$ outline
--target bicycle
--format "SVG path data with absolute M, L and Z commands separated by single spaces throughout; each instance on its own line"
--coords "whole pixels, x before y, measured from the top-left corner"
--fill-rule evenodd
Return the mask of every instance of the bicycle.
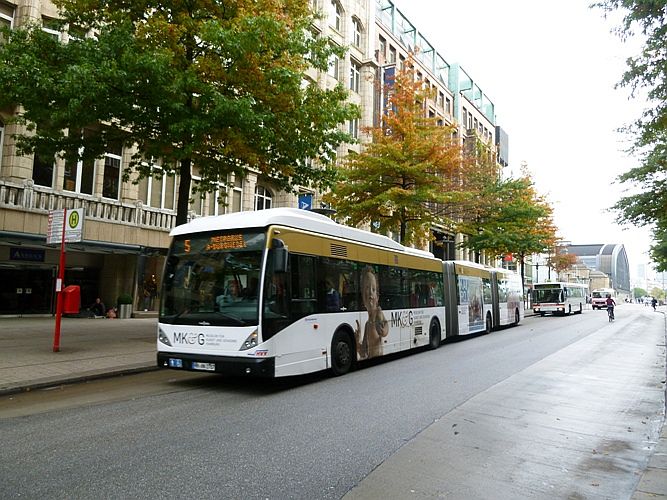
M 607 308 L 608 314 L 609 322 L 613 322 L 615 318 L 614 315 L 614 309 L 613 307 L 609 307 Z

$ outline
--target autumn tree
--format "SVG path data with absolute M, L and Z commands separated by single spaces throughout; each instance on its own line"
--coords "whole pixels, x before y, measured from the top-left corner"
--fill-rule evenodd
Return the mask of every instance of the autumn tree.
M 525 281 L 525 258 L 530 255 L 544 252 L 554 246 L 557 238 L 553 217 L 553 209 L 544 196 L 538 194 L 530 177 L 525 172 L 522 177 L 505 179 L 498 177 L 490 179 L 480 195 L 481 203 L 475 219 L 462 221 L 457 230 L 466 236 L 462 246 L 478 252 L 485 251 L 495 256 L 510 254 L 517 256 L 521 267 L 522 281 Z
M 337 125 L 358 115 L 356 107 L 346 104 L 346 91 L 341 86 L 328 90 L 304 83 L 307 68 L 325 71 L 332 53 L 341 53 L 326 39 L 312 36 L 310 2 L 303 0 L 232 0 L 225 2 L 194 0 L 183 2 L 151 0 L 52 0 L 60 10 L 60 29 L 70 35 L 66 44 L 34 24 L 0 33 L 0 108 L 15 110 L 15 120 L 26 127 L 17 140 L 21 154 L 59 155 L 71 164 L 100 157 L 113 145 L 137 146 L 137 153 L 125 171 L 126 180 L 134 172 L 141 176 L 178 174 L 180 178 L 176 224 L 186 222 L 193 164 L 201 178 L 195 189 L 210 192 L 219 184 L 225 185 L 231 172 L 242 176 L 248 167 L 271 179 L 278 187 L 289 190 L 297 185 L 328 186 L 332 178 L 336 147 L 349 138 Z M 146 160 L 160 159 L 164 169 L 157 175 Z M 313 169 L 305 159 L 317 158 L 322 168 Z
M 381 125 L 367 131 L 373 139 L 360 154 L 350 154 L 340 169 L 338 181 L 332 191 L 326 198 L 337 211 L 337 215 L 353 226 L 374 223 L 382 234 L 398 233 L 404 245 L 423 244 L 428 240 L 431 226 L 438 225 L 450 228 L 454 222 L 447 214 L 446 207 L 456 203 L 462 192 L 462 174 L 461 151 L 452 126 L 440 126 L 434 118 L 426 117 L 425 104 L 429 95 L 415 75 L 412 61 L 408 60 L 403 69 L 397 73 L 385 90 L 387 97 Z
M 578 259 L 576 255 L 568 253 L 564 247 L 560 245 L 557 245 L 551 250 L 549 260 L 549 266 L 559 275 L 560 273 L 569 269 L 576 264 Z
M 622 222 L 653 228 L 656 244 L 651 247 L 651 256 L 661 271 L 667 270 L 667 178 L 667 82 L 667 53 L 664 48 L 667 37 L 667 0 L 656 0 L 648 2 L 643 0 L 602 0 L 594 4 L 606 13 L 616 10 L 622 11 L 624 17 L 617 31 L 624 39 L 638 34 L 642 37 L 643 45 L 639 54 L 627 60 L 627 68 L 619 85 L 631 89 L 634 98 L 640 90 L 645 90 L 650 104 L 636 121 L 625 129 L 633 136 L 633 145 L 629 151 L 640 157 L 640 165 L 621 175 L 619 180 L 629 186 L 637 187 L 638 191 L 621 198 L 613 207 L 619 214 Z

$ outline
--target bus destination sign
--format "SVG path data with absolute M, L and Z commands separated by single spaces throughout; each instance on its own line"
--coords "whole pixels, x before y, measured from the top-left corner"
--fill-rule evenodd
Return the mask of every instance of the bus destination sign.
M 205 251 L 214 251 L 245 248 L 246 244 L 242 234 L 227 234 L 229 235 L 212 236 L 205 248 Z

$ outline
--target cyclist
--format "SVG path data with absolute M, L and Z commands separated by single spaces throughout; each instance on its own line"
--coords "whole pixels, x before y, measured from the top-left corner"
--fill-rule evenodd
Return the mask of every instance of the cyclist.
M 616 305 L 614 300 L 611 296 L 611 294 L 607 294 L 606 297 L 606 303 L 609 319 L 610 322 L 614 320 L 614 309 L 615 305 Z

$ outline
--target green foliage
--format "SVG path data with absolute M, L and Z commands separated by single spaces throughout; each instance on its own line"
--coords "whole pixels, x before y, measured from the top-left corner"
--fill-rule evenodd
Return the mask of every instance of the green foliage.
M 124 304 L 133 304 L 133 299 L 131 294 L 127 293 L 122 293 L 118 296 L 117 301 L 118 306 L 119 305 Z
M 219 184 L 225 185 L 231 172 L 242 176 L 248 166 L 281 188 L 290 190 L 297 185 L 328 186 L 333 179 L 331 166 L 338 144 L 350 138 L 339 130 L 338 124 L 358 115 L 356 107 L 345 103 L 347 94 L 342 85 L 330 90 L 303 84 L 305 71 L 310 67 L 326 71 L 329 55 L 338 50 L 327 40 L 310 37 L 311 16 L 308 2 L 301 0 L 238 0 L 227 2 L 193 0 L 189 2 L 84 0 L 56 0 L 65 23 L 79 31 L 95 33 L 94 37 L 74 38 L 64 45 L 35 25 L 2 33 L 7 42 L 0 46 L 0 107 L 22 105 L 16 121 L 26 124 L 29 132 L 17 139 L 22 153 L 60 154 L 69 162 L 101 157 L 111 144 L 138 145 L 138 152 L 124 174 L 153 175 L 145 159 L 160 158 L 167 174 L 179 173 L 181 181 L 179 194 L 177 224 L 186 221 L 192 165 L 201 177 L 196 189 L 209 192 Z M 314 169 L 305 163 L 306 158 L 316 158 L 324 168 Z
M 667 270 L 667 154 L 667 56 L 664 43 L 667 38 L 667 0 L 604 0 L 594 4 L 606 13 L 616 10 L 622 11 L 624 18 L 617 31 L 624 38 L 640 35 L 644 43 L 640 54 L 627 60 L 627 68 L 619 85 L 631 89 L 634 95 L 641 89 L 646 91 L 650 104 L 626 131 L 635 137 L 631 151 L 640 157 L 641 165 L 618 177 L 621 182 L 637 187 L 639 192 L 634 192 L 622 198 L 613 207 L 619 214 L 622 222 L 653 227 L 655 244 L 651 249 L 651 256 L 661 270 Z
M 645 289 L 637 287 L 634 287 L 632 293 L 633 297 L 637 298 L 639 297 L 643 297 L 647 296 L 647 292 Z
M 484 181 L 478 192 L 477 207 L 472 218 L 464 218 L 457 230 L 467 236 L 462 246 L 477 251 L 484 251 L 497 256 L 512 254 L 518 257 L 521 269 L 522 283 L 525 283 L 525 259 L 528 255 L 542 253 L 555 246 L 556 238 L 556 228 L 553 221 L 553 209 L 543 196 L 538 195 L 531 178 L 525 172 L 522 177 L 515 179 L 503 179 L 497 176 L 483 176 Z
M 556 238 L 556 230 L 552 218 L 553 210 L 547 201 L 536 193 L 532 180 L 526 175 L 517 179 L 503 179 L 496 177 L 489 178 L 487 183 L 479 193 L 477 213 L 474 219 L 464 220 L 457 229 L 467 237 L 462 246 L 477 251 L 485 250 L 499 257 L 509 253 L 519 255 L 522 260 L 526 256 L 535 253 L 542 253 L 554 246 Z

